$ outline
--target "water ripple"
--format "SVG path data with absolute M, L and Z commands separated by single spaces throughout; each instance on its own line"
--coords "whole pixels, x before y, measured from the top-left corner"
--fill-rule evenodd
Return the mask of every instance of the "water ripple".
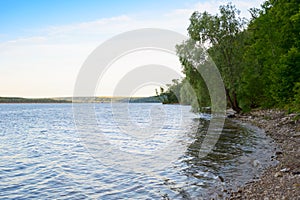
M 193 114 L 188 112 L 188 107 L 184 108 L 184 129 L 167 123 L 155 137 L 147 140 L 147 144 L 141 150 L 139 142 L 132 144 L 132 140 L 118 130 L 111 119 L 114 115 L 109 114 L 109 104 L 102 104 L 97 106 L 97 117 L 104 133 L 109 136 L 111 142 L 133 152 L 153 151 L 171 137 L 166 135 L 175 132 L 179 132 L 178 144 L 188 144 L 185 151 L 179 152 L 178 157 L 170 166 L 163 169 L 150 169 L 148 173 L 126 169 L 118 169 L 118 163 L 110 165 L 94 158 L 85 147 L 76 131 L 71 104 L 0 104 L 0 199 L 169 199 L 192 199 L 211 195 L 222 184 L 217 176 L 221 176 L 225 179 L 225 183 L 230 186 L 242 183 L 262 172 L 260 168 L 253 168 L 251 162 L 256 159 L 265 167 L 271 164 L 268 159 L 272 154 L 273 147 L 265 136 L 256 134 L 259 130 L 241 126 L 231 122 L 227 122 L 220 140 L 217 144 L 215 150 L 204 159 L 199 159 L 197 154 L 209 122 L 209 117 L 205 115 L 203 119 Z M 147 128 L 147 123 L 151 123 L 147 106 L 140 104 L 135 104 L 131 107 L 131 118 L 135 119 L 141 128 Z M 178 109 L 178 105 L 168 105 L 166 109 Z M 148 162 L 160 162 L 159 155 Z M 151 163 L 145 163 L 145 168 Z M 125 121 L 123 125 L 129 124 Z

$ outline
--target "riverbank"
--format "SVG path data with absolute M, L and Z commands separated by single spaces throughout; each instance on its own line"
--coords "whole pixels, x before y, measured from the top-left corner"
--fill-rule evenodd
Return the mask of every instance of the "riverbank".
M 278 146 L 275 153 L 274 157 L 269 159 L 275 159 L 279 161 L 278 165 L 273 167 L 267 168 L 261 177 L 256 181 L 250 182 L 236 191 L 231 193 L 231 197 L 228 199 L 300 199 L 300 121 L 300 116 L 295 114 L 285 114 L 285 112 L 277 110 L 257 110 L 248 114 L 238 115 L 235 118 L 241 121 L 250 123 L 264 129 L 267 135 L 274 139 Z

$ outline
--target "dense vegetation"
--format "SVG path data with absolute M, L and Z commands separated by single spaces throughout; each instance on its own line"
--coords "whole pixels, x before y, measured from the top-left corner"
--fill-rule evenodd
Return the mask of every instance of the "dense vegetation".
M 122 102 L 137 103 L 158 103 L 161 101 L 155 96 L 152 96 L 148 97 L 130 97 L 128 102 L 128 99 L 125 99 L 127 100 Z
M 206 85 L 201 76 L 196 69 L 200 67 L 205 68 L 210 67 L 203 53 L 203 48 L 198 48 L 199 44 L 205 44 L 208 53 L 215 63 L 219 70 L 223 79 L 228 102 L 228 106 L 239 112 L 245 112 L 255 108 L 266 108 L 275 107 L 298 112 L 300 111 L 300 4 L 299 0 L 268 0 L 259 8 L 252 8 L 250 11 L 252 18 L 249 22 L 239 17 L 239 12 L 234 5 L 230 4 L 220 7 L 220 13 L 216 15 L 212 15 L 206 12 L 202 13 L 194 12 L 190 19 L 190 25 L 188 28 L 189 40 L 177 46 L 177 52 L 181 61 L 186 78 L 181 83 L 175 82 L 169 88 L 167 92 L 161 91 L 164 96 L 175 91 L 180 91 L 184 93 L 176 95 L 179 102 L 184 98 L 187 89 L 181 89 L 175 88 L 179 86 L 183 87 L 185 80 L 191 85 L 197 96 L 197 104 L 201 107 L 210 106 L 210 100 Z

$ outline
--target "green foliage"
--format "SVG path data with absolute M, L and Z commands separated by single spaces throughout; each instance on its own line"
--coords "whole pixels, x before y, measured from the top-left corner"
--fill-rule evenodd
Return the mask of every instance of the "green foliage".
M 183 71 L 186 76 L 185 80 L 191 87 L 197 97 L 196 103 L 191 103 L 201 107 L 210 106 L 210 100 L 206 85 L 198 71 L 209 68 L 209 63 L 207 62 L 208 52 L 216 64 L 223 78 L 227 95 L 228 105 L 238 112 L 242 110 L 245 112 L 258 107 L 274 107 L 285 108 L 294 112 L 300 112 L 300 5 L 299 0 L 267 0 L 262 5 L 260 9 L 256 8 L 249 9 L 252 17 L 247 27 L 244 19 L 239 18 L 239 11 L 231 4 L 221 6 L 219 15 L 211 15 L 206 12 L 201 13 L 197 12 L 193 13 L 190 19 L 190 25 L 188 28 L 190 39 L 177 46 L 177 52 L 183 67 Z M 187 89 L 182 84 L 180 99 L 187 100 L 181 96 L 188 97 Z M 201 43 L 209 47 L 206 52 L 201 47 Z
M 293 93 L 296 81 L 300 81 L 300 52 L 295 48 L 291 48 L 286 54 L 282 55 L 279 61 L 278 65 L 275 65 L 272 72 L 270 73 L 273 78 L 272 81 L 271 93 L 273 97 L 279 104 L 279 105 L 283 104 L 283 105 L 292 100 L 294 94 Z
M 160 100 L 160 102 L 164 103 L 165 104 L 177 104 L 177 103 L 185 105 L 194 105 L 196 109 L 197 105 L 197 100 L 196 96 L 195 91 L 190 84 L 186 78 L 181 81 L 177 79 L 173 79 L 171 84 L 167 84 L 168 89 L 165 91 L 161 86 L 160 90 L 160 94 L 156 89 L 156 98 Z
M 294 92 L 294 96 L 292 102 L 288 105 L 287 106 L 288 111 L 293 112 L 298 112 L 300 117 L 300 82 L 299 82 L 297 83 L 296 83 L 293 90 Z
M 177 46 L 177 54 L 178 54 L 183 67 L 183 72 L 186 76 L 185 82 L 186 88 L 190 91 L 188 91 L 190 98 L 190 103 L 193 107 L 193 111 L 200 111 L 199 108 L 206 107 L 210 106 L 210 96 L 208 95 L 208 91 L 207 87 L 203 78 L 199 72 L 200 70 L 204 70 L 209 64 L 206 59 L 206 55 L 202 47 L 198 45 L 196 41 L 192 40 L 188 40 Z
M 209 64 L 207 61 L 208 53 L 203 51 L 203 48 L 198 48 L 199 44 L 207 44 L 211 46 L 207 51 L 212 58 L 220 71 L 225 84 L 227 97 L 231 107 L 238 112 L 242 111 L 238 103 L 237 94 L 239 83 L 241 79 L 240 75 L 244 66 L 240 64 L 242 60 L 245 34 L 243 32 L 245 20 L 238 17 L 239 11 L 231 4 L 220 7 L 220 15 L 211 15 L 206 12 L 202 13 L 197 12 L 193 13 L 190 19 L 191 24 L 188 28 L 190 39 L 177 47 L 177 52 L 184 69 L 183 71 L 186 75 L 188 80 L 196 91 L 200 107 L 210 104 L 210 100 L 208 96 L 208 92 L 202 77 L 197 72 L 200 66 L 203 69 L 207 68 Z
M 194 109 L 195 107 L 197 111 L 198 110 L 197 105 L 198 107 L 197 97 L 195 91 L 186 78 L 182 82 L 182 86 L 180 90 L 180 103 L 186 105 L 192 105 Z
M 167 84 L 166 86 L 168 87 L 167 91 L 163 91 L 165 90 L 161 87 L 160 88 L 160 94 L 156 89 L 156 94 L 158 98 L 162 103 L 167 104 L 175 104 L 180 102 L 180 92 L 182 85 L 178 79 L 173 79 L 172 82 L 172 84 Z
M 283 0 L 271 1 L 271 0 L 264 3 L 261 10 L 256 10 L 257 17 L 252 20 L 247 31 L 252 33 L 252 40 L 248 48 L 247 57 L 255 61 L 257 63 L 257 67 L 261 69 L 261 73 L 257 79 L 260 83 L 263 89 L 261 97 L 260 105 L 265 107 L 268 106 L 274 106 L 282 108 L 289 107 L 285 105 L 290 105 L 294 98 L 295 93 L 294 89 L 296 83 L 300 81 L 300 56 L 299 52 L 300 38 L 300 3 L 296 0 L 287 1 Z M 244 78 L 248 79 L 252 76 L 250 73 L 246 73 Z

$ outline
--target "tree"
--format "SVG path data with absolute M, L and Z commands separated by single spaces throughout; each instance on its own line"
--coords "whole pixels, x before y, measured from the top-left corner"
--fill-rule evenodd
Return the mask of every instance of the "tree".
M 252 108 L 263 107 L 278 107 L 293 111 L 300 111 L 299 100 L 300 89 L 299 85 L 300 81 L 300 5 L 299 0 L 267 0 L 260 9 L 254 8 L 249 10 L 252 16 L 247 28 L 245 20 L 239 17 L 239 11 L 231 4 L 220 7 L 220 14 L 212 15 L 205 12 L 201 13 L 197 12 L 193 13 L 190 19 L 190 26 L 188 27 L 189 39 L 181 44 L 177 46 L 177 53 L 183 68 L 183 72 L 186 76 L 185 80 L 192 90 L 197 98 L 197 101 L 191 101 L 194 106 L 199 108 L 211 105 L 208 90 L 204 80 L 198 72 L 204 70 L 211 69 L 211 65 L 208 54 L 212 57 L 222 76 L 224 83 L 229 106 L 238 112 L 251 110 Z M 181 88 L 182 91 L 180 96 L 189 96 L 184 85 Z
M 243 68 L 241 64 L 243 53 L 244 32 L 245 20 L 238 17 L 239 11 L 231 4 L 220 7 L 220 15 L 211 15 L 206 12 L 202 13 L 196 12 L 193 13 L 190 19 L 190 25 L 188 28 L 189 35 L 191 39 L 201 44 L 205 44 L 211 47 L 207 50 L 209 54 L 213 59 L 220 71 L 225 84 L 225 88 L 228 101 L 230 105 L 235 111 L 239 112 L 242 110 L 239 105 L 237 95 L 238 88 L 241 78 L 241 73 Z M 187 63 L 185 59 L 181 59 L 184 68 L 190 68 L 186 66 L 191 64 L 192 62 Z M 190 71 L 184 70 L 188 78 L 191 75 Z M 182 52 L 179 51 L 179 57 Z
M 183 72 L 186 76 L 186 81 L 185 83 L 189 90 L 189 94 L 191 95 L 191 104 L 193 108 L 193 111 L 197 112 L 202 111 L 201 108 L 210 106 L 211 102 L 208 89 L 205 82 L 203 78 L 199 72 L 201 70 L 205 70 L 206 66 L 208 68 L 207 55 L 202 46 L 194 40 L 189 39 L 176 47 L 178 56 L 183 67 Z
M 198 111 L 198 109 L 197 105 L 198 105 L 196 92 L 195 91 L 187 79 L 188 78 L 184 78 L 182 82 L 182 85 L 180 89 L 180 103 L 186 105 L 192 105 L 193 108 Z
M 260 74 L 257 79 L 262 83 L 261 88 L 263 88 L 264 100 L 263 104 L 270 106 L 275 106 L 284 107 L 292 102 L 294 98 L 296 83 L 300 81 L 300 34 L 300 4 L 298 0 L 292 0 L 288 1 L 284 0 L 269 0 L 264 3 L 261 9 L 252 9 L 252 16 L 255 16 L 251 22 L 248 29 L 252 36 L 252 41 L 246 55 L 249 59 L 255 61 L 256 65 L 260 69 Z M 250 75 L 249 73 L 245 77 Z
M 177 79 L 173 79 L 172 82 L 172 84 L 169 84 L 165 85 L 169 88 L 165 91 L 161 86 L 160 88 L 160 92 L 159 94 L 156 88 L 156 95 L 162 103 L 167 104 L 173 104 L 180 103 L 180 92 L 182 85 L 182 83 Z

